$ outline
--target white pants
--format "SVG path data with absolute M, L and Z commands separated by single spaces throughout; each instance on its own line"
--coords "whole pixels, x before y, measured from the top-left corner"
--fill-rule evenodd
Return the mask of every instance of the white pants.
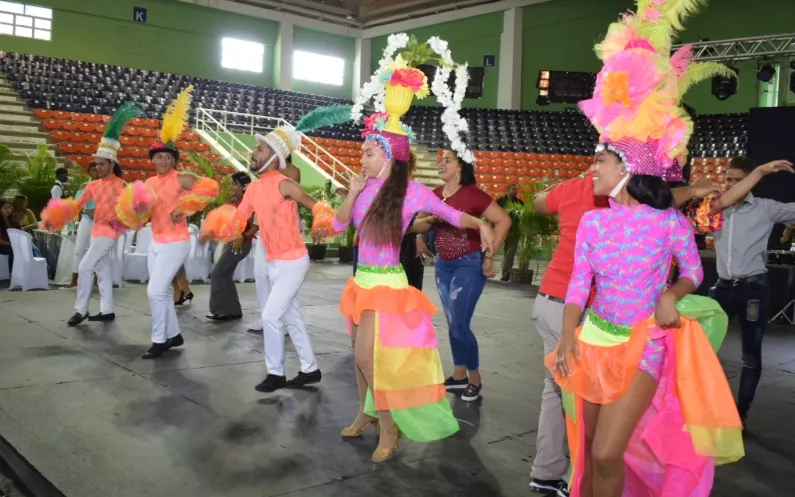
M 309 269 L 309 257 L 305 256 L 297 260 L 285 261 L 269 261 L 267 265 L 268 279 L 263 281 L 262 288 L 257 290 L 263 292 L 266 302 L 262 309 L 263 334 L 266 366 L 269 374 L 284 376 L 284 341 L 283 326 L 286 324 L 291 340 L 300 358 L 302 372 L 309 373 L 319 369 L 303 319 L 297 294 Z
M 72 273 L 78 273 L 81 261 L 87 251 L 90 244 L 91 236 L 90 236 L 93 225 L 93 220 L 89 218 L 83 217 L 78 224 L 78 228 L 75 241 L 75 246 L 73 268 Z
M 147 261 L 149 276 L 147 290 L 152 316 L 152 343 L 163 343 L 181 333 L 177 317 L 173 299 L 172 281 L 189 254 L 190 248 L 190 241 L 183 241 L 167 243 L 159 243 L 153 240 L 150 244 Z
M 88 313 L 94 278 L 96 272 L 101 299 L 100 310 L 101 314 L 109 314 L 114 312 L 113 295 L 113 286 L 110 257 L 111 251 L 115 249 L 117 243 L 116 239 L 101 237 L 92 239 L 89 247 L 79 264 L 78 273 L 77 295 L 75 305 L 76 311 L 82 315 Z

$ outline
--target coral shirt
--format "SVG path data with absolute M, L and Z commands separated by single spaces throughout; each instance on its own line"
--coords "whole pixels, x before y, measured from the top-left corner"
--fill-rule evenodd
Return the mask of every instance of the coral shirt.
M 170 243 L 190 240 L 190 235 L 188 229 L 187 219 L 184 215 L 181 220 L 175 223 L 172 221 L 171 214 L 177 208 L 180 196 L 185 192 L 180 185 L 177 171 L 172 169 L 168 173 L 152 177 L 146 180 L 145 184 L 156 192 L 157 198 L 152 210 L 151 219 L 153 239 L 159 243 Z
M 307 250 L 299 228 L 300 224 L 297 204 L 295 200 L 283 197 L 279 189 L 280 183 L 289 179 L 278 171 L 271 171 L 262 175 L 247 187 L 243 199 L 238 208 L 238 213 L 247 220 L 255 212 L 259 229 L 260 239 L 267 254 L 267 260 L 296 260 L 308 254 Z
M 446 260 L 456 259 L 468 254 L 481 251 L 480 231 L 468 229 L 458 228 L 446 222 L 436 224 L 436 239 L 435 244 L 440 258 Z M 443 202 L 455 209 L 477 218 L 481 218 L 492 202 L 491 197 L 475 185 L 464 185 Z M 444 199 L 443 194 L 444 184 L 432 190 L 439 199 Z
M 112 174 L 107 177 L 92 181 L 87 185 L 77 201 L 78 205 L 83 209 L 89 202 L 94 201 L 94 219 L 91 234 L 92 239 L 101 237 L 108 238 L 117 239 L 119 235 L 118 231 L 110 225 L 110 222 L 116 219 L 115 208 L 118 199 L 126 184 L 123 180 Z
M 539 292 L 561 300 L 565 298 L 574 266 L 574 252 L 577 229 L 584 214 L 592 210 L 608 207 L 608 203 L 606 197 L 595 197 L 593 189 L 593 176 L 590 172 L 583 177 L 573 178 L 558 184 L 547 193 L 546 204 L 548 211 L 559 216 L 559 238 L 557 246 L 548 265 L 540 286 Z

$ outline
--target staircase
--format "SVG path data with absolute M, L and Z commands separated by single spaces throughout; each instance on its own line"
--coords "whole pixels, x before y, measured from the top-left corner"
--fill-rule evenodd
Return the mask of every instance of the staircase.
M 431 152 L 426 144 L 418 144 L 412 149 L 417 158 L 417 166 L 414 175 L 414 179 L 433 189 L 444 182 L 438 176 L 437 156 L 436 152 Z
M 48 133 L 42 130 L 39 119 L 28 109 L 24 101 L 20 99 L 16 91 L 4 77 L 0 77 L 0 142 L 6 145 L 16 154 L 22 158 L 26 155 L 35 152 L 39 145 L 45 145 L 51 155 L 55 157 L 59 165 L 67 165 L 67 159 L 56 155 L 57 147 L 50 140 Z M 18 165 L 22 165 L 24 161 L 20 160 Z

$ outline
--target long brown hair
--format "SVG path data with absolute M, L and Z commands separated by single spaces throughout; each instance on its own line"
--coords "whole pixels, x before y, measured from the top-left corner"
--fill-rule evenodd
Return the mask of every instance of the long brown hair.
M 402 210 L 410 179 L 416 167 L 416 156 L 411 152 L 409 162 L 395 161 L 392 166 L 390 175 L 374 199 L 362 223 L 361 233 L 378 245 L 400 246 L 403 235 L 403 225 Z

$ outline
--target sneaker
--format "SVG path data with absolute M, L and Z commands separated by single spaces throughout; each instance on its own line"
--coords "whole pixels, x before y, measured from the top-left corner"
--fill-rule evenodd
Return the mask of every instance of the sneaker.
M 269 374 L 262 382 L 255 386 L 255 390 L 259 392 L 268 393 L 276 391 L 276 390 L 285 388 L 286 384 L 286 377 Z
M 542 480 L 533 478 L 529 485 L 532 491 L 548 497 L 569 497 L 568 483 L 563 480 Z
M 286 388 L 301 388 L 307 385 L 319 383 L 322 377 L 320 370 L 315 370 L 315 371 L 308 373 L 299 372 L 297 376 L 290 380 L 286 382 Z
M 461 400 L 465 401 L 470 402 L 474 401 L 480 398 L 480 393 L 482 385 L 477 386 L 473 384 L 469 383 L 466 388 L 465 392 L 461 396 Z
M 460 379 L 461 380 L 455 379 L 451 376 L 445 380 L 444 385 L 447 391 L 462 390 L 466 389 L 469 384 L 468 378 Z

